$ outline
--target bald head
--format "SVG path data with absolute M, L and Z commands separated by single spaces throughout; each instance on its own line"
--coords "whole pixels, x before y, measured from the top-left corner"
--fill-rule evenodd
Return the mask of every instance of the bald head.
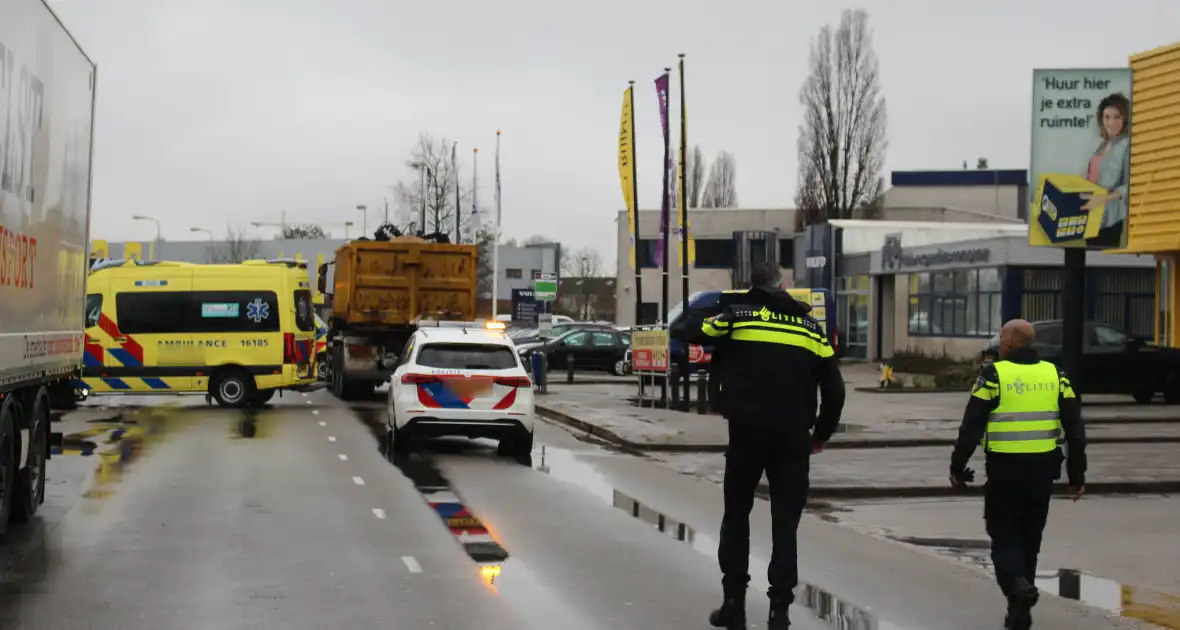
M 1035 340 L 1035 329 L 1031 323 L 1022 319 L 1015 319 L 1009 321 L 1002 326 L 1000 333 L 1000 354 L 1002 358 L 1012 351 L 1030 347 Z

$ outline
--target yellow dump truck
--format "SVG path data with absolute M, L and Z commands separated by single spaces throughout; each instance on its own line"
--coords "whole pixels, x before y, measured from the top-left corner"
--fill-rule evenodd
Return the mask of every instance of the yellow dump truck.
M 336 250 L 334 260 L 321 266 L 318 272 L 319 291 L 325 295 L 332 393 L 347 401 L 365 395 L 389 379 L 409 338 L 422 321 L 473 321 L 476 315 L 477 279 L 477 246 L 434 242 L 411 236 L 401 236 L 387 241 L 361 240 L 350 241 Z

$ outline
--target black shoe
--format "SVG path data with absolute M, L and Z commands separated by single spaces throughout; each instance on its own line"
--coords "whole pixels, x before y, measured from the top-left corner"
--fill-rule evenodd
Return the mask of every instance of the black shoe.
M 729 630 L 747 630 L 744 596 L 740 598 L 727 596 L 723 602 L 722 606 L 711 613 L 709 617 L 710 624 L 714 627 Z
M 772 601 L 767 626 L 767 630 L 789 630 L 790 626 L 790 622 L 788 614 L 788 608 L 784 606 L 778 606 Z
M 1039 592 L 1036 587 L 1024 580 L 1019 580 L 1013 593 L 1008 599 L 1008 610 L 1005 620 L 1005 628 L 1009 630 L 1030 630 L 1032 626 L 1031 610 L 1039 600 Z

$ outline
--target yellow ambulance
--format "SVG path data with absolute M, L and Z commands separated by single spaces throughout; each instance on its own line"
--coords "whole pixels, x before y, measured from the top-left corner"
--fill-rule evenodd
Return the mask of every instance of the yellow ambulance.
M 82 380 L 75 386 L 91 394 L 206 394 L 225 408 L 265 405 L 279 389 L 303 389 L 315 383 L 315 320 L 306 263 L 292 260 L 249 261 L 239 264 L 203 264 L 114 260 L 96 264 L 87 278 L 86 327 Z

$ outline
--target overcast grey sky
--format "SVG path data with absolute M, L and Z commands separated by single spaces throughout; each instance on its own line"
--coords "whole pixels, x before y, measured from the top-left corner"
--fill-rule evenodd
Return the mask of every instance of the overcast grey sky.
M 745 207 L 790 207 L 794 196 L 799 87 L 806 74 L 809 38 L 848 5 L 870 10 L 889 108 L 888 169 L 960 168 L 963 161 L 986 155 L 994 167 L 1027 168 L 1032 68 L 1126 65 L 1127 55 L 1180 40 L 1180 3 L 1176 0 L 989 0 L 866 0 L 856 5 L 810 0 L 544 2 L 540 0 L 421 2 L 368 0 L 52 0 L 52 5 L 99 67 L 92 235 L 110 240 L 155 238 L 155 226 L 129 218 L 136 213 L 160 218 L 166 240 L 191 239 L 190 226 L 224 233 L 228 223 L 247 228 L 250 221 L 278 221 L 284 207 L 290 221 L 332 222 L 338 235 L 345 220 L 361 221 L 357 203 L 376 208 L 398 178 L 415 181 L 403 165 L 420 131 L 458 140 L 464 181 L 470 181 L 472 146 L 480 147 L 480 205 L 492 205 L 494 130 L 501 127 L 505 236 L 545 234 L 574 247 L 593 246 L 612 260 L 616 211 L 623 206 L 617 174 L 616 138 L 623 88 L 635 79 L 641 207 L 658 207 L 662 150 L 654 79 L 682 53 L 687 53 L 689 139 L 711 157 L 720 149 L 736 154 L 740 200 Z M 380 215 L 371 209 L 370 230 Z

